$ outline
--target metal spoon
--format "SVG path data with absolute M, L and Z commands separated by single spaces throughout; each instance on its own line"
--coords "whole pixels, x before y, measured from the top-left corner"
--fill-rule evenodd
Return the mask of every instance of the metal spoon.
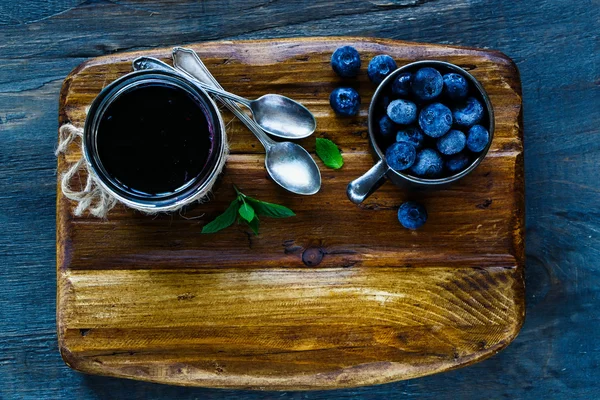
M 219 100 L 223 102 L 254 134 L 266 149 L 265 164 L 267 171 L 273 180 L 283 188 L 293 193 L 304 195 L 312 195 L 319 191 L 321 184 L 321 175 L 318 167 L 310 155 L 304 148 L 297 144 L 289 142 L 275 142 L 265 134 L 257 123 L 247 115 L 232 101 L 215 96 Z M 177 73 L 193 83 L 198 85 L 197 75 L 178 70 L 157 59 L 149 57 L 139 57 L 132 62 L 134 70 L 154 69 Z M 202 78 L 211 82 L 212 75 L 208 72 Z

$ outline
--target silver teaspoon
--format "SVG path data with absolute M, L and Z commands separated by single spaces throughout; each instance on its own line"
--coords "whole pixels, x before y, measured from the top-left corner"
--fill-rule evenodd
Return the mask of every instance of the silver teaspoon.
M 317 193 L 321 185 L 321 175 L 318 167 L 310 155 L 303 147 L 291 142 L 275 142 L 264 133 L 260 127 L 233 102 L 216 96 L 224 104 L 254 133 L 266 150 L 265 165 L 268 173 L 275 182 L 285 189 L 295 194 L 310 195 Z M 167 71 L 184 77 L 195 84 L 199 83 L 195 75 L 176 69 L 157 59 L 150 57 L 139 57 L 132 62 L 134 70 L 153 69 Z M 212 75 L 206 69 L 206 74 L 202 78 L 211 82 Z

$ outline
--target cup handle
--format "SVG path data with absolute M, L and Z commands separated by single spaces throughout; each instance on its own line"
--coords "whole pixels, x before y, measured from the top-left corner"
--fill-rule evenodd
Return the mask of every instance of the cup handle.
M 360 204 L 375 191 L 387 180 L 385 175 L 389 169 L 389 166 L 383 160 L 379 160 L 373 167 L 360 177 L 349 183 L 347 187 L 347 195 L 350 201 L 356 204 Z

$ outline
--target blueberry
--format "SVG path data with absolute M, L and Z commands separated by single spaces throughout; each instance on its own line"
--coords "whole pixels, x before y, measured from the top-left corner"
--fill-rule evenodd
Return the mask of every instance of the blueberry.
M 382 82 L 387 76 L 397 68 L 395 61 L 388 55 L 377 55 L 371 59 L 367 70 L 369 78 L 373 83 L 378 84 Z
M 417 106 L 412 102 L 406 100 L 398 99 L 393 101 L 388 105 L 387 110 L 387 114 L 390 118 L 390 119 L 396 123 L 406 125 L 410 124 L 416 121 L 417 115 Z
M 443 87 L 443 79 L 441 74 L 435 69 L 430 67 L 426 67 L 420 69 L 416 72 L 412 82 L 412 91 L 417 98 L 425 101 L 434 99 L 441 94 Z
M 478 100 L 473 97 L 469 97 L 466 101 L 455 108 L 453 114 L 454 119 L 456 124 L 460 126 L 466 127 L 470 127 L 480 122 L 483 116 L 483 112 L 484 110 L 482 104 Z
M 398 219 L 402 226 L 408 229 L 414 230 L 419 228 L 424 225 L 428 217 L 427 211 L 424 206 L 416 202 L 408 201 L 401 205 L 398 211 Z
M 468 132 L 466 144 L 469 150 L 473 152 L 479 152 L 483 151 L 488 144 L 490 138 L 489 133 L 487 129 L 480 125 L 475 125 L 470 128 Z
M 441 137 L 449 131 L 452 125 L 452 114 L 449 108 L 440 103 L 432 103 L 422 109 L 419 115 L 419 124 L 424 133 L 434 138 Z
M 415 160 L 416 155 L 416 151 L 414 147 L 410 144 L 405 142 L 394 142 L 386 151 L 386 161 L 390 167 L 397 171 L 401 171 L 410 168 L 413 164 Z
M 396 142 L 406 142 L 412 144 L 416 149 L 420 149 L 422 147 L 425 137 L 419 128 L 415 127 L 408 127 L 404 129 L 397 132 L 396 137 Z
M 455 174 L 465 169 L 470 161 L 469 156 L 464 153 L 459 153 L 447 158 L 444 163 L 446 168 L 450 173 Z
M 438 139 L 437 144 L 437 148 L 439 152 L 445 155 L 452 155 L 458 153 L 464 149 L 466 144 L 466 138 L 465 134 L 461 131 L 457 130 L 450 130 L 448 133 Z
M 360 69 L 361 63 L 360 56 L 357 50 L 351 46 L 344 46 L 335 50 L 331 58 L 331 65 L 336 74 L 342 77 L 348 78 L 357 76 Z
M 402 73 L 396 77 L 392 85 L 392 93 L 398 96 L 406 96 L 410 95 L 411 85 L 413 77 L 411 73 L 406 72 Z
M 439 176 L 442 171 L 443 165 L 443 161 L 441 155 L 436 151 L 434 149 L 426 148 L 417 153 L 416 158 L 411 170 L 414 174 L 421 177 L 430 178 L 434 178 Z
M 443 91 L 447 97 L 453 100 L 461 100 L 465 98 L 468 94 L 469 89 L 467 80 L 461 75 L 457 73 L 448 73 L 443 76 L 443 82 L 444 86 Z
M 385 137 L 391 137 L 395 133 L 397 129 L 397 125 L 386 115 L 379 120 L 379 127 L 381 135 Z
M 361 102 L 360 96 L 356 90 L 352 88 L 342 87 L 333 90 L 330 95 L 330 104 L 335 113 L 339 115 L 346 116 L 353 116 L 358 113 Z

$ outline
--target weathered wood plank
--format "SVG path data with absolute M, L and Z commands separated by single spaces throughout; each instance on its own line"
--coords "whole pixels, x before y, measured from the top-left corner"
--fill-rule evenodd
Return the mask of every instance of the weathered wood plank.
M 369 154 L 346 153 L 345 172 L 323 169 L 323 188 L 313 201 L 279 190 L 265 174 L 263 157 L 236 155 L 231 157 L 219 188 L 214 193 L 216 200 L 197 206 L 185 214 L 187 219 L 166 214 L 150 218 L 121 206 L 112 211 L 107 221 L 98 221 L 93 218 L 79 218 L 70 223 L 68 238 L 70 251 L 67 268 L 86 269 L 177 268 L 184 264 L 191 268 L 209 266 L 254 268 L 269 265 L 304 266 L 301 255 L 309 247 L 319 248 L 325 255 L 318 267 L 328 267 L 342 264 L 371 266 L 424 265 L 460 261 L 475 265 L 515 265 L 515 255 L 507 252 L 515 238 L 512 215 L 518 201 L 514 194 L 515 182 L 502 178 L 516 175 L 514 157 L 488 157 L 478 171 L 445 191 L 435 191 L 411 194 L 391 184 L 386 185 L 358 208 L 347 200 L 345 190 L 348 181 L 369 168 L 373 162 Z M 259 236 L 255 238 L 245 224 L 208 236 L 200 234 L 201 227 L 222 212 L 235 196 L 231 183 L 235 183 L 248 195 L 289 206 L 298 214 L 295 218 L 282 220 L 265 219 Z M 397 224 L 397 208 L 406 198 L 417 198 L 428 206 L 431 215 L 427 225 L 417 232 L 407 231 Z M 227 252 L 216 258 L 212 249 L 224 247 L 228 243 L 236 243 L 227 247 Z M 161 257 L 161 252 L 169 252 L 171 257 Z M 398 243 L 412 243 L 411 249 Z
M 514 301 L 507 293 L 522 293 L 521 277 L 502 268 L 458 270 L 438 268 L 424 270 L 410 267 L 391 271 L 381 268 L 334 268 L 323 270 L 292 269 L 277 271 L 263 269 L 241 274 L 236 269 L 160 271 L 120 271 L 107 275 L 104 270 L 71 272 L 60 296 L 64 313 L 71 316 L 61 339 L 69 347 L 61 347 L 66 361 L 73 367 L 85 371 L 162 382 L 167 378 L 170 383 L 230 387 L 302 388 L 352 386 L 358 384 L 384 382 L 397 376 L 414 376 L 455 367 L 464 362 L 472 362 L 506 345 L 517 333 L 522 310 L 513 306 Z M 132 287 L 143 287 L 143 295 Z
M 236 93 L 247 98 L 257 98 L 270 91 L 291 97 L 305 104 L 314 114 L 317 120 L 317 135 L 327 137 L 339 144 L 343 152 L 365 151 L 364 143 L 367 136 L 367 119 L 369 100 L 377 86 L 370 83 L 365 72 L 368 60 L 376 54 L 391 54 L 400 66 L 417 59 L 435 58 L 462 66 L 482 82 L 494 105 L 497 124 L 491 152 L 504 151 L 522 152 L 522 142 L 518 135 L 516 122 L 521 112 L 520 84 L 514 64 L 502 54 L 429 45 L 391 46 L 384 41 L 350 39 L 328 45 L 318 41 L 305 43 L 301 46 L 291 46 L 276 42 L 266 50 L 260 43 L 239 45 L 234 43 L 205 44 L 195 47 L 201 58 L 206 58 L 206 64 L 225 89 L 235 88 Z M 91 61 L 81 66 L 79 72 L 70 83 L 64 106 L 70 121 L 81 125 L 85 117 L 85 109 L 77 106 L 82 103 L 90 104 L 104 86 L 131 70 L 131 55 L 124 58 L 111 56 Z M 363 73 L 353 80 L 341 80 L 328 65 L 336 45 L 351 43 L 360 51 L 364 60 Z M 333 118 L 329 102 L 329 94 L 336 86 L 349 85 L 358 90 L 363 102 L 358 116 L 351 118 Z M 264 150 L 253 136 L 251 132 L 226 109 L 222 106 L 227 127 L 231 153 L 253 153 L 263 154 Z M 310 151 L 314 151 L 314 137 L 310 137 L 299 142 Z M 163 50 L 148 53 L 172 64 L 172 59 L 166 57 Z M 290 68 L 279 68 L 280 63 L 293 63 Z

